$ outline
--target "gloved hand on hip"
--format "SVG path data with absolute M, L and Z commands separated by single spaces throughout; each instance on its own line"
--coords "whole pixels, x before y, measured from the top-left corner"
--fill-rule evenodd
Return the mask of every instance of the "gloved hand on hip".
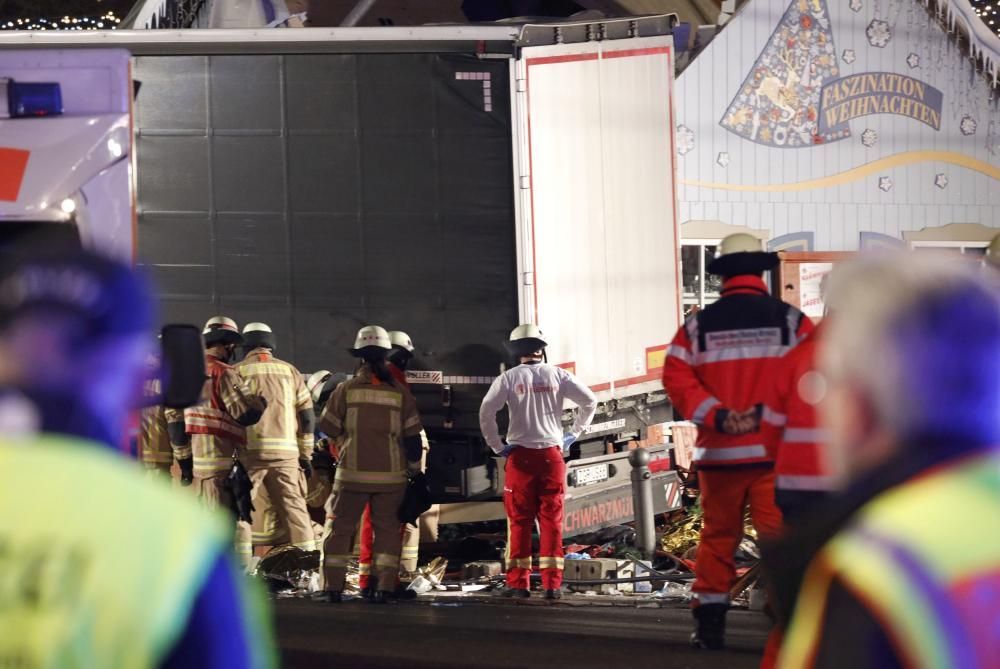
M 563 436 L 562 443 L 562 452 L 564 456 L 568 455 L 570 452 L 571 446 L 576 442 L 576 438 L 572 433 L 567 433 Z
M 181 472 L 180 481 L 182 486 L 190 486 L 193 481 L 193 458 L 186 458 L 177 460 Z
M 313 472 L 313 468 L 311 463 L 308 458 L 299 458 L 299 464 L 307 479 L 311 478 Z

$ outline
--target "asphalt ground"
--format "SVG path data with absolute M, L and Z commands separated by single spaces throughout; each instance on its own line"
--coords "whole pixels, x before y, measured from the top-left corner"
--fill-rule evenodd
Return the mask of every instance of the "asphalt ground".
M 275 601 L 276 630 L 283 666 L 292 669 L 320 667 L 362 667 L 399 669 L 413 667 L 442 668 L 475 667 L 479 669 L 518 667 L 627 669 L 653 667 L 660 669 L 745 668 L 758 667 L 769 624 L 763 614 L 740 610 L 729 612 L 726 649 L 722 651 L 697 650 L 688 645 L 692 622 L 689 610 L 679 603 L 665 608 L 641 608 L 593 602 L 552 604 L 536 599 L 521 602 L 487 600 L 461 601 L 456 599 L 375 605 L 358 600 L 332 605 L 301 599 L 287 599 Z

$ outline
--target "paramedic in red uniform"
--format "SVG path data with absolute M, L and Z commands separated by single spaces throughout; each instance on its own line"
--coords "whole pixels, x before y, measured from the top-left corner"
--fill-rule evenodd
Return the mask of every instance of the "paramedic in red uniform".
M 504 502 L 508 523 L 507 570 L 507 588 L 502 594 L 507 597 L 530 598 L 530 577 L 532 565 L 532 532 L 537 518 L 540 529 L 540 551 L 539 564 L 546 599 L 560 599 L 563 568 L 562 533 L 566 471 L 564 453 L 590 423 L 595 414 L 597 401 L 592 391 L 566 370 L 543 362 L 546 343 L 538 326 L 527 324 L 512 330 L 508 347 L 521 363 L 496 378 L 480 407 L 480 427 L 486 442 L 496 454 L 507 457 Z M 569 432 L 564 434 L 561 419 L 565 398 L 579 406 L 576 418 Z M 506 443 L 499 436 L 496 415 L 506 404 L 510 415 Z
M 748 504 L 754 524 L 761 537 L 777 536 L 781 528 L 781 515 L 775 504 L 773 463 L 777 431 L 760 426 L 776 361 L 813 330 L 811 321 L 795 308 L 769 295 L 762 274 L 778 264 L 777 254 L 763 252 L 760 240 L 746 233 L 727 236 L 720 244 L 718 256 L 709 264 L 708 271 L 724 278 L 720 300 L 688 318 L 669 345 L 663 371 L 663 384 L 678 412 L 698 425 L 698 438 L 694 454 L 704 516 L 696 564 L 693 609 L 696 626 L 691 643 L 704 648 L 720 649 L 724 646 L 725 620 L 729 605 L 729 591 L 735 577 L 734 554 L 743 536 L 743 513 Z

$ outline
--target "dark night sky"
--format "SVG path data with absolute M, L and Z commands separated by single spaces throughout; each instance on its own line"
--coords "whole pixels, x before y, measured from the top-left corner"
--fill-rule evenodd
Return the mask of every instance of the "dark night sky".
M 129 11 L 136 0 L 0 0 L 0 17 L 6 20 L 19 18 L 60 17 L 64 15 L 77 16 L 98 16 L 113 10 L 119 17 L 123 17 Z

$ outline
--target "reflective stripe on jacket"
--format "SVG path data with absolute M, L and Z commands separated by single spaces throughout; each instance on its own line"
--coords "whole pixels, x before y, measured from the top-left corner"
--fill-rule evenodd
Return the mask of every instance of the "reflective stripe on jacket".
M 275 358 L 267 348 L 257 348 L 248 353 L 245 359 L 234 367 L 244 381 L 249 392 L 253 395 L 262 397 L 268 402 L 259 422 L 246 429 L 247 436 L 244 463 L 248 466 L 281 462 L 297 463 L 299 458 L 310 458 L 315 437 L 312 431 L 302 432 L 299 417 L 300 412 L 313 409 L 313 402 L 300 373 L 293 365 Z
M 671 400 L 680 413 L 699 426 L 694 460 L 701 467 L 724 467 L 773 462 L 777 433 L 765 426 L 759 431 L 737 436 L 718 432 L 716 421 L 720 410 L 743 411 L 762 406 L 768 394 L 775 361 L 791 349 L 812 330 L 812 322 L 797 309 L 768 295 L 764 282 L 756 276 L 745 275 L 731 278 L 723 284 L 721 299 L 686 320 L 668 347 L 663 370 L 663 383 Z
M 233 453 L 246 442 L 246 429 L 236 421 L 234 416 L 240 416 L 249 411 L 248 394 L 239 376 L 230 365 L 211 355 L 206 355 L 206 368 L 207 376 L 200 403 L 184 410 L 185 431 L 191 435 L 191 449 L 194 473 L 199 476 L 206 477 L 226 471 L 232 463 Z
M 827 467 L 823 451 L 828 438 L 825 430 L 820 428 L 816 406 L 825 390 L 825 382 L 816 370 L 819 339 L 824 326 L 819 325 L 808 337 L 780 360 L 772 375 L 772 390 L 761 419 L 780 432 L 775 462 L 776 488 L 783 490 L 823 492 L 833 490 L 834 483 Z
M 995 453 L 964 458 L 957 463 L 937 468 L 885 492 L 861 508 L 854 521 L 831 540 L 809 565 L 777 664 L 781 669 L 809 669 L 821 659 L 826 667 L 838 664 L 835 657 L 816 658 L 827 615 L 827 596 L 833 586 L 843 586 L 880 626 L 901 665 L 914 669 L 956 669 L 996 667 L 1000 653 L 1000 637 L 995 630 L 1000 613 L 1000 544 L 994 538 L 1000 536 L 1000 456 Z M 835 654 L 836 647 L 825 652 Z

